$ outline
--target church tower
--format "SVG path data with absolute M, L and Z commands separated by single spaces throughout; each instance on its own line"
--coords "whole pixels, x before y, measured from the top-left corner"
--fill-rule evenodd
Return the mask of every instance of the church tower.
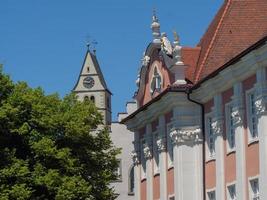
M 111 123 L 111 96 L 112 94 L 107 87 L 105 80 L 96 57 L 95 53 L 92 53 L 88 47 L 84 60 L 78 79 L 78 80 L 73 90 L 73 92 L 77 94 L 79 100 L 83 101 L 84 100 L 90 100 L 95 103 L 96 106 L 103 117 L 104 122 L 103 120 L 104 125 L 110 125 Z

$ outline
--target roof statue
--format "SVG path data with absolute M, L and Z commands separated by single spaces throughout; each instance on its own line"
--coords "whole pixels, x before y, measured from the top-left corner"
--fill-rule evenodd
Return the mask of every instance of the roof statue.
M 172 56 L 172 52 L 173 52 L 171 43 L 167 37 L 166 33 L 162 33 L 161 42 L 161 47 L 162 49 L 167 55 Z

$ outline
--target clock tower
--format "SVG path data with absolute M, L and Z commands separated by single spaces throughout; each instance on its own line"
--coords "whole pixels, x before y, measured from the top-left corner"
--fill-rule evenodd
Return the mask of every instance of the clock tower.
M 112 93 L 108 90 L 105 80 L 96 57 L 95 53 L 93 53 L 88 49 L 86 53 L 82 67 L 76 84 L 74 87 L 73 92 L 77 95 L 79 100 L 83 101 L 84 100 L 90 100 L 95 103 L 96 107 L 97 107 L 99 112 L 102 114 L 104 122 L 102 122 L 106 125 L 110 125 L 111 123 L 111 97 Z

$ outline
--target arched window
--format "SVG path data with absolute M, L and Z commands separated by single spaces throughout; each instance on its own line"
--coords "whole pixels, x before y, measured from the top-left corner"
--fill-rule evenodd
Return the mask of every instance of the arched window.
M 151 84 L 151 93 L 152 95 L 155 91 L 159 91 L 161 90 L 162 80 L 161 76 L 158 71 L 157 67 L 155 67 L 154 70 L 152 79 Z
M 94 104 L 95 102 L 95 98 L 96 97 L 92 96 L 90 98 L 90 102 L 91 100 Z
M 88 96 L 84 96 L 84 101 L 89 101 L 89 97 Z
M 130 166 L 129 170 L 129 174 L 128 178 L 129 176 L 128 181 L 128 195 L 134 195 L 134 165 L 133 165 L 131 166 Z

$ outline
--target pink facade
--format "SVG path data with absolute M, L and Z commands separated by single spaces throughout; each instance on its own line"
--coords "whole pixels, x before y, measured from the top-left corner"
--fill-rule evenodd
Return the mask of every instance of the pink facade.
M 246 200 L 253 198 L 267 199 L 267 192 L 262 188 L 267 187 L 267 135 L 264 130 L 267 126 L 267 55 L 267 37 L 261 38 L 266 33 L 262 21 L 263 17 L 254 14 L 255 10 L 267 9 L 266 2 L 262 0 L 250 1 L 227 0 L 223 5 L 197 46 L 190 48 L 181 47 L 178 36 L 174 34 L 174 41 L 170 42 L 166 34 L 160 32 L 160 25 L 156 16 L 154 14 L 152 24 L 153 40 L 146 49 L 137 82 L 138 88 L 135 97 L 140 108 L 122 121 L 136 134 L 134 155 L 136 169 L 140 169 L 140 173 L 136 173 L 136 190 L 142 200 L 173 200 L 192 199 L 200 200 L 204 199 L 211 200 L 239 199 Z M 244 19 L 259 23 L 257 31 L 241 26 Z M 239 23 L 234 23 L 230 20 L 238 19 L 237 13 L 243 16 Z M 234 30 L 233 35 L 229 36 L 229 30 Z M 238 33 L 245 37 L 240 38 Z

